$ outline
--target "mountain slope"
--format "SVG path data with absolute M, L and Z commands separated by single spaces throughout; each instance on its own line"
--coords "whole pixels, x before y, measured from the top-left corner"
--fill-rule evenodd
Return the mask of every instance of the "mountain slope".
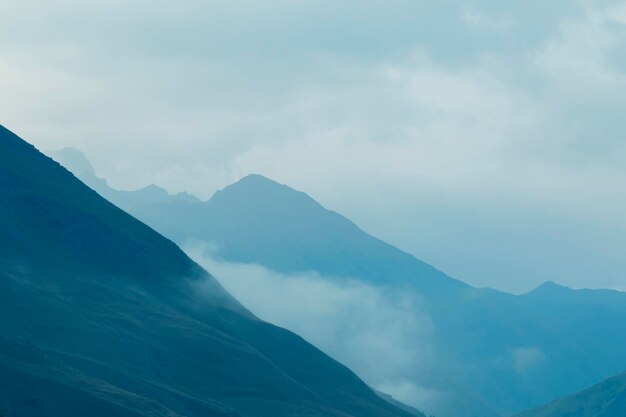
M 138 206 L 132 212 L 141 219 L 179 242 L 194 240 L 217 243 L 214 255 L 226 261 L 261 264 L 276 271 L 287 273 L 313 270 L 325 275 L 332 275 L 338 278 L 356 278 L 373 284 L 400 283 L 418 287 L 425 292 L 454 291 L 468 287 L 427 264 L 364 232 L 348 219 L 324 208 L 307 195 L 257 175 L 251 175 L 218 192 L 207 202 L 200 204 L 176 201 L 163 204 L 153 203 Z M 389 266 L 393 266 L 393 274 L 389 273 Z M 184 223 L 175 219 L 187 219 Z
M 356 278 L 377 284 L 402 282 L 413 286 L 417 285 L 424 291 L 441 291 L 465 289 L 467 285 L 450 277 L 411 255 L 367 234 L 348 219 L 337 213 L 327 210 L 309 196 L 259 175 L 250 175 L 218 192 L 208 202 L 200 202 L 181 194 L 160 199 L 149 198 L 143 190 L 157 188 L 153 185 L 133 192 L 115 190 L 107 185 L 106 181 L 97 177 L 90 163 L 81 152 L 70 147 L 50 154 L 106 198 L 180 244 L 193 240 L 217 243 L 215 256 L 227 261 L 260 264 L 279 272 L 298 272 L 312 270 L 342 278 Z M 393 265 L 393 274 L 388 273 Z
M 435 346 L 442 363 L 432 364 L 432 389 L 445 393 L 444 399 L 427 411 L 440 416 L 503 416 L 556 398 L 600 380 L 626 367 L 626 309 L 626 295 L 618 292 L 574 291 L 562 287 L 553 293 L 540 290 L 524 296 L 515 296 L 491 290 L 474 289 L 451 278 L 413 257 L 368 235 L 342 216 L 325 209 L 308 196 L 262 177 L 252 175 L 216 193 L 212 199 L 202 204 L 175 202 L 140 205 L 134 212 L 137 216 L 180 243 L 196 240 L 214 243 L 217 257 L 232 262 L 261 264 L 273 270 L 284 272 L 301 272 L 311 270 L 332 279 L 344 277 L 354 278 L 376 285 L 410 289 L 417 292 L 436 329 Z
M 350 371 L 290 332 L 258 320 L 221 288 L 217 281 L 188 258 L 177 246 L 107 201 L 76 179 L 73 175 L 9 131 L 0 126 L 0 316 L 0 415 L 64 417 L 78 415 L 135 416 L 235 416 L 266 417 L 295 416 L 404 416 L 408 415 L 382 400 Z
M 207 275 L 171 242 L 102 198 L 75 178 L 63 168 L 5 129 L 0 127 L 1 148 L 0 159 L 0 196 L 2 200 L 0 207 L 0 230 L 2 237 L 0 244 L 0 259 L 9 257 L 14 263 L 16 258 L 23 262 L 22 267 L 36 268 L 43 264 L 47 272 L 53 267 L 66 268 L 97 267 L 99 271 L 160 281 L 173 275 Z
M 626 415 L 626 372 L 614 377 L 606 380 L 584 391 L 567 397 L 547 405 L 520 414 L 515 417 L 616 417 Z
M 64 148 L 59 150 L 48 152 L 49 156 L 69 169 L 83 182 L 98 193 L 103 197 L 117 206 L 129 211 L 135 207 L 147 203 L 162 203 L 172 201 L 184 201 L 192 203 L 200 203 L 199 199 L 186 193 L 180 193 L 175 195 L 171 195 L 164 189 L 154 185 L 150 185 L 138 190 L 132 191 L 122 191 L 111 188 L 105 180 L 97 177 L 93 167 L 90 162 L 81 151 L 73 148 Z
M 305 194 L 257 175 L 251 175 L 217 193 L 212 199 L 203 203 L 181 201 L 147 202 L 126 209 L 181 245 L 191 241 L 205 242 L 218 259 L 239 263 L 256 263 L 278 272 L 297 272 L 314 271 L 332 281 L 351 278 L 384 288 L 398 289 L 404 293 L 413 293 L 421 303 L 416 315 L 427 314 L 434 328 L 432 346 L 439 360 L 430 362 L 427 369 L 415 370 L 414 380 L 420 385 L 441 394 L 440 401 L 425 410 L 440 417 L 485 417 L 504 416 L 548 402 L 584 388 L 626 368 L 626 294 L 614 291 L 576 291 L 553 284 L 547 284 L 526 295 L 516 296 L 488 289 L 475 289 L 451 278 L 412 256 L 369 235 L 338 214 L 327 210 Z

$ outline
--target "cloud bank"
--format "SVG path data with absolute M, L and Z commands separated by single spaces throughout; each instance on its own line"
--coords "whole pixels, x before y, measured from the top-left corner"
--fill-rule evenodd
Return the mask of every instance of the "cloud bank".
M 73 0 L 51 3 L 35 0 L 0 3 L 0 85 L 2 122 L 47 150 L 73 145 L 89 153 L 100 176 L 107 177 L 115 187 L 130 188 L 156 183 L 174 191 L 190 191 L 206 198 L 216 189 L 254 171 L 311 193 L 324 204 L 345 214 L 369 230 L 468 282 L 523 292 L 547 278 L 576 287 L 623 287 L 626 262 L 617 249 L 626 243 L 625 163 L 626 51 L 625 2 L 601 0 L 501 3 L 484 0 L 441 2 L 407 1 L 337 2 L 166 1 L 93 1 L 89 5 Z
M 420 312 L 420 301 L 410 295 L 374 287 L 355 281 L 339 283 L 315 273 L 307 273 L 291 275 L 278 273 L 256 265 L 248 265 L 219 262 L 205 255 L 206 251 L 198 246 L 186 247 L 186 252 L 214 274 L 225 288 L 256 315 L 262 319 L 288 329 L 300 335 L 320 349 L 346 365 L 373 387 L 391 395 L 401 401 L 420 408 L 429 406 L 441 396 L 437 391 L 420 385 L 416 382 L 428 377 L 434 368 L 435 354 L 432 344 L 432 324 L 427 314 Z

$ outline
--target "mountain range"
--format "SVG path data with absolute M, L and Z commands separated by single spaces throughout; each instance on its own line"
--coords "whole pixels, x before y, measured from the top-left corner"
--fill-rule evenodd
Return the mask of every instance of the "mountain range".
M 72 416 L 109 417 L 297 417 L 405 417 L 412 415 L 385 401 L 348 369 L 296 335 L 257 318 L 222 288 L 216 279 L 190 259 L 177 245 L 108 201 L 77 179 L 73 174 L 0 125 L 0 331 L 0 415 L 8 417 L 68 417 Z
M 348 219 L 323 207 L 308 195 L 258 175 L 250 175 L 216 193 L 210 200 L 202 202 L 186 194 L 170 195 L 164 190 L 151 186 L 136 192 L 114 190 L 95 174 L 90 164 L 75 151 L 62 150 L 52 155 L 103 196 L 181 245 L 191 242 L 206 242 L 211 249 L 211 256 L 226 262 L 261 265 L 274 271 L 289 273 L 313 271 L 333 281 L 357 280 L 382 288 L 396 288 L 419 296 L 434 325 L 434 343 L 438 358 L 425 377 L 416 370 L 414 377 L 419 383 L 444 394 L 440 402 L 425 410 L 440 417 L 502 417 L 546 403 L 589 386 L 626 369 L 626 293 L 606 290 L 573 290 L 549 281 L 528 294 L 514 295 L 490 289 L 474 288 L 449 276 L 415 257 L 368 234 Z M 80 170 L 67 154 L 82 160 Z

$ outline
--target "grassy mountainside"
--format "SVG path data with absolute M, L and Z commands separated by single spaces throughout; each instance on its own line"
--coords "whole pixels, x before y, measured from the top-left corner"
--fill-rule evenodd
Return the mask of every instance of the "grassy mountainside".
M 353 373 L 294 334 L 257 319 L 221 288 L 217 281 L 188 258 L 175 244 L 108 202 L 75 178 L 71 173 L 4 128 L 0 126 L 0 315 L 0 410 L 7 416 L 67 417 L 75 415 L 138 416 L 248 416 L 252 417 L 333 416 L 407 416 L 404 412 L 382 400 L 362 382 Z

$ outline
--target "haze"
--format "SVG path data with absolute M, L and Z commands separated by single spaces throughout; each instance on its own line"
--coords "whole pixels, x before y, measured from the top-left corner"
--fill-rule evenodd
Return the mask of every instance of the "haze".
M 130 189 L 154 183 L 174 192 L 187 191 L 206 199 L 217 189 L 254 171 L 309 193 L 326 206 L 348 216 L 366 230 L 471 284 L 521 293 L 548 279 L 575 287 L 626 288 L 626 262 L 621 249 L 625 246 L 626 124 L 626 1 L 497 2 L 493 1 L 344 1 L 253 2 L 249 1 L 107 1 L 2 1 L 0 7 L 0 110 L 3 121 L 45 151 L 71 145 L 86 152 L 99 174 L 117 188 Z

